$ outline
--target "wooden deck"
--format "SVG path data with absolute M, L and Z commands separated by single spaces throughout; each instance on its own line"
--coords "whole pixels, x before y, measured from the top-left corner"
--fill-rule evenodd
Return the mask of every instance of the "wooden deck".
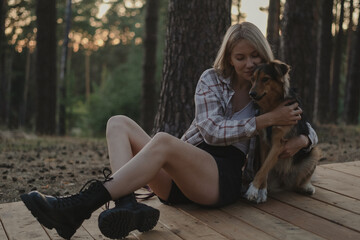
M 268 202 L 261 204 L 253 204 L 243 200 L 226 208 L 208 210 L 192 205 L 171 207 L 162 204 L 155 198 L 145 202 L 161 210 L 160 220 L 154 230 L 142 234 L 136 231 L 132 232 L 127 239 L 159 240 L 163 239 L 178 240 L 184 239 L 195 240 L 202 239 L 206 240 L 237 239 L 297 239 L 301 240 L 308 239 L 333 239 L 337 240 L 352 239 L 360 239 L 360 161 L 355 162 L 321 165 L 317 168 L 314 183 L 317 187 L 317 191 L 313 197 L 304 196 L 290 192 L 281 192 L 270 195 Z M 61 239 L 54 230 L 49 230 L 41 226 L 24 206 L 22 202 L 0 204 L 0 240 L 15 239 L 21 240 L 30 239 Z M 72 239 L 105 239 L 97 228 L 97 217 L 101 210 L 97 210 L 78 230 Z

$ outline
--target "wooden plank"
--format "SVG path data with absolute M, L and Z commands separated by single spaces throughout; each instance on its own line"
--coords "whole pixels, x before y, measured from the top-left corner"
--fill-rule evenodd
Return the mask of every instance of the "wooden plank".
M 360 239 L 360 233 L 326 220 L 322 218 L 312 214 L 278 201 L 270 198 L 268 200 L 268 204 L 261 204 L 255 205 L 255 207 L 284 220 L 294 225 L 304 229 L 308 231 L 318 235 L 326 239 L 332 240 L 339 240 L 337 239 L 347 240 Z
M 0 216 L 0 239 L 7 240 L 8 240 L 8 238 L 5 231 L 1 218 Z
M 218 232 L 223 235 L 230 239 L 245 239 L 260 239 L 264 240 L 269 239 L 277 239 L 270 235 L 265 233 L 259 229 L 254 227 L 235 217 L 225 212 L 218 209 L 213 209 L 201 208 L 197 206 L 193 205 L 187 205 L 180 208 L 205 223 Z
M 10 240 L 11 239 L 40 239 L 38 240 L 50 239 L 46 233 L 43 228 L 38 222 L 31 214 L 22 202 L 13 202 L 15 203 L 0 204 L 0 218 Z
M 84 240 L 93 239 L 87 231 L 81 226 L 82 227 L 79 227 L 75 233 L 71 238 L 72 239 L 82 239 Z M 44 229 L 50 237 L 53 240 L 63 240 L 63 238 L 59 236 L 55 229 L 51 229 L 51 230 L 44 227 Z
M 105 237 L 101 234 L 99 227 L 98 229 L 98 218 L 99 214 L 104 210 L 101 208 L 100 208 L 92 214 L 91 218 L 84 221 L 82 225 L 83 226 L 85 230 L 92 238 L 101 240 L 106 239 L 110 239 Z
M 322 176 L 331 177 L 331 178 L 341 182 L 344 184 L 348 184 L 359 188 L 360 190 L 359 184 L 360 186 L 360 178 L 349 174 L 337 171 L 334 170 L 326 167 L 320 166 L 319 165 L 316 169 L 316 174 L 320 176 Z
M 324 168 L 320 166 L 318 166 L 315 171 L 313 178 L 313 185 L 321 187 L 353 198 L 360 199 L 360 178 L 359 178 L 329 169 Z
M 256 208 L 252 206 L 253 204 L 249 203 L 244 201 L 240 201 L 235 204 L 229 206 L 222 209 L 224 211 L 234 216 L 251 225 L 260 229 L 270 235 L 278 239 L 297 240 L 305 240 L 303 239 L 312 240 L 317 240 L 324 239 L 319 236 L 298 227 L 281 219 L 267 213 Z M 263 204 L 269 204 L 268 202 Z
M 355 213 L 360 214 L 360 201 L 356 199 L 352 198 L 324 189 L 317 187 L 316 190 L 315 194 L 310 197 L 327 203 L 349 211 Z
M 160 210 L 160 222 L 169 230 L 180 237 L 181 239 L 188 240 L 198 239 L 211 240 L 226 240 L 227 238 L 217 232 L 199 220 L 190 215 L 187 214 L 172 206 L 168 206 L 159 202 L 160 201 L 154 198 L 153 200 L 146 201 L 146 203 Z
M 58 235 L 55 229 L 48 229 L 42 226 L 37 220 L 25 206 L 22 202 L 17 202 L 13 203 L 9 203 L 0 205 L 0 216 L 3 222 L 10 239 L 43 239 L 62 240 L 63 238 Z M 89 235 L 84 228 L 80 227 L 72 237 L 74 239 L 89 239 Z
M 354 161 L 356 162 L 338 163 L 321 165 L 321 167 L 328 168 L 337 171 L 352 175 L 359 177 L 360 177 L 360 161 Z
M 291 192 L 280 192 L 272 194 L 271 193 L 271 197 L 281 201 L 290 205 L 308 212 L 318 216 L 329 220 L 330 221 L 338 224 L 352 229 L 360 232 L 360 215 L 334 206 L 311 198 L 307 196 L 302 195 Z
M 358 167 L 360 167 L 360 160 L 356 160 L 358 161 L 344 162 L 338 164 L 344 165 Z M 326 165 L 333 165 L 331 164 L 323 164 Z M 337 164 L 339 163 L 335 163 L 333 164 Z
M 181 238 L 174 233 L 167 229 L 165 225 L 160 222 L 155 226 L 156 227 L 152 230 L 147 232 L 141 233 L 137 231 L 134 232 L 134 234 L 138 239 L 145 240 L 182 240 Z

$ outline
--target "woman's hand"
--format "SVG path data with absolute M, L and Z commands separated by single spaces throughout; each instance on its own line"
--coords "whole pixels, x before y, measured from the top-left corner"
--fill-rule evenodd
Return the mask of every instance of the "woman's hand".
M 256 122 L 257 130 L 259 130 L 270 126 L 274 126 L 295 125 L 301 118 L 302 109 L 300 108 L 298 103 L 296 102 L 290 105 L 287 105 L 292 102 L 294 101 L 292 100 L 286 100 L 273 110 L 267 113 L 260 115 L 256 117 Z
M 308 147 L 310 141 L 308 137 L 304 135 L 300 135 L 292 138 L 287 141 L 284 146 L 283 149 L 282 153 L 279 155 L 279 159 L 284 159 L 289 158 L 293 156 L 299 151 L 304 148 Z
M 297 123 L 297 121 L 301 120 L 301 116 L 302 110 L 297 102 L 294 103 L 290 105 L 287 105 L 294 100 L 286 100 L 273 110 L 273 111 L 269 112 L 272 119 L 273 125 L 293 125 Z

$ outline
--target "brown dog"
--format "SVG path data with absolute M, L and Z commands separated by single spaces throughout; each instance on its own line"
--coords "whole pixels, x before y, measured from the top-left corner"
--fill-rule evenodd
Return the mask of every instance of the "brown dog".
M 315 190 L 314 186 L 309 182 L 319 159 L 319 153 L 317 148 L 313 148 L 309 153 L 302 150 L 290 159 L 278 159 L 279 154 L 282 152 L 283 146 L 288 139 L 301 134 L 308 135 L 309 131 L 308 125 L 303 118 L 294 126 L 275 126 L 265 129 L 260 132 L 260 156 L 261 166 L 245 195 L 247 199 L 258 203 L 267 201 L 267 191 L 268 177 L 271 182 L 275 180 L 283 187 L 307 194 L 314 194 Z M 271 111 L 286 99 L 294 99 L 294 102 L 298 100 L 295 94 L 290 87 L 289 76 L 289 65 L 276 60 L 269 63 L 258 66 L 254 73 L 250 95 L 258 106 L 261 114 Z

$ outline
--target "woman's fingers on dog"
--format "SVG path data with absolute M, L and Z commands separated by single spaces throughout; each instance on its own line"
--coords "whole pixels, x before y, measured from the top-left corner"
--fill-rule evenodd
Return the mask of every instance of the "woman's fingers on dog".
M 294 102 L 294 103 L 290 105 L 290 108 L 294 110 L 297 110 L 295 109 L 299 108 L 299 103 L 298 102 Z
M 300 113 L 301 115 L 303 111 L 300 109 L 295 109 L 293 112 L 294 115 L 299 115 L 300 117 Z
M 285 100 L 282 104 L 284 106 L 290 106 L 290 108 L 293 104 L 298 103 L 296 102 L 294 103 L 295 99 L 289 99 Z

